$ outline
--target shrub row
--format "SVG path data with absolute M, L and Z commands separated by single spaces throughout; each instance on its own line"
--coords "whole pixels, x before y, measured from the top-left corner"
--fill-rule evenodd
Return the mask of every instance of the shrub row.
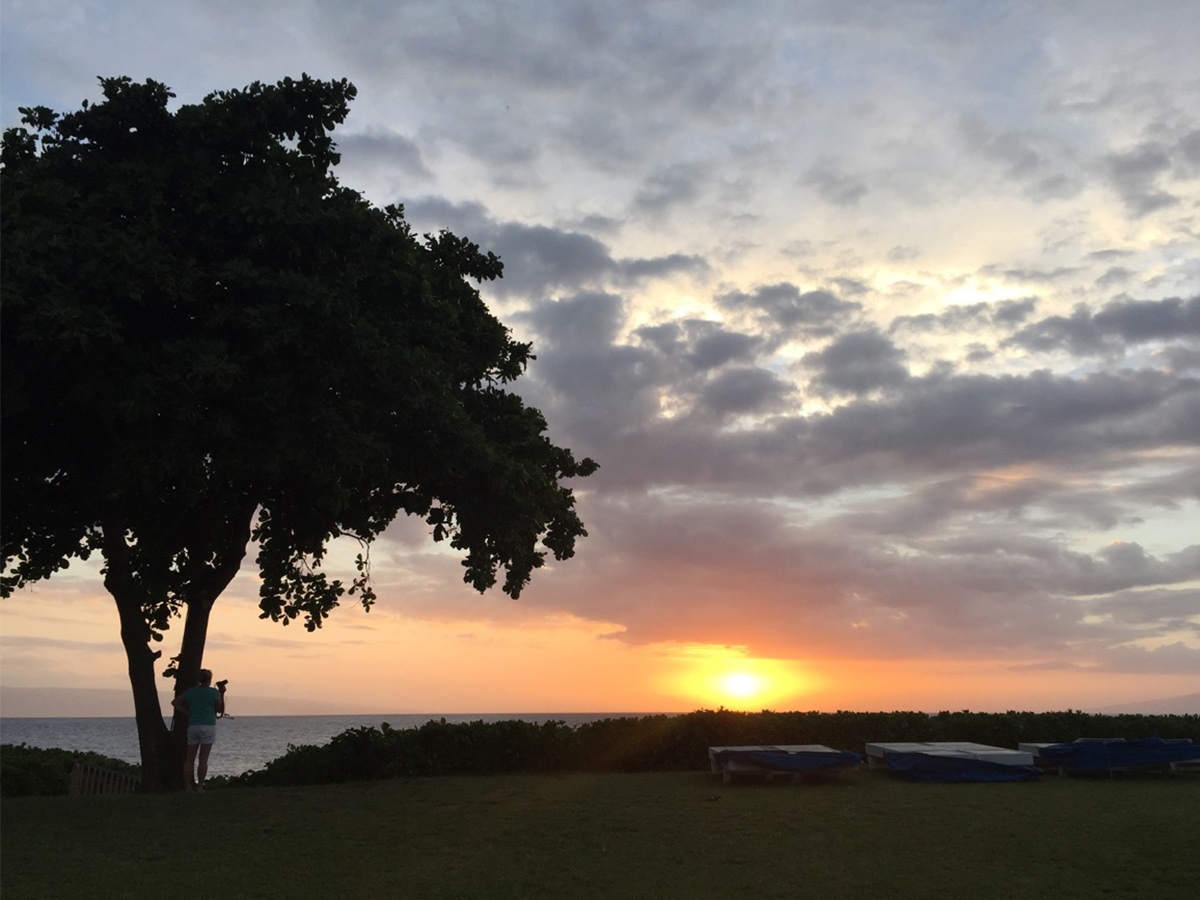
M 121 772 L 140 775 L 140 767 L 93 752 L 38 748 L 25 745 L 6 744 L 0 747 L 0 797 L 66 795 L 69 791 L 70 775 L 77 761 Z
M 969 741 L 1011 748 L 1024 741 L 1065 742 L 1081 737 L 1133 739 L 1151 737 L 1200 739 L 1200 715 L 1102 715 L 1071 711 L 1047 713 L 902 712 L 872 713 L 769 712 L 743 713 L 720 709 L 675 716 L 660 715 L 605 719 L 572 727 L 558 721 L 537 724 L 516 720 L 448 724 L 443 718 L 412 729 L 360 727 L 343 732 L 324 745 L 289 746 L 288 752 L 260 769 L 231 780 L 236 785 L 292 785 L 452 774 L 480 774 L 504 772 L 696 770 L 707 767 L 708 746 L 819 744 L 861 752 L 866 742 L 911 741 Z

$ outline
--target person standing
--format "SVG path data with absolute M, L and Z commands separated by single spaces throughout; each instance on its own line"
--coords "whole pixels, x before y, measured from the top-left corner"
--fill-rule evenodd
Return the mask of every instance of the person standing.
M 211 686 L 212 671 L 201 668 L 199 672 L 199 683 L 180 694 L 172 702 L 173 707 L 187 717 L 188 725 L 184 777 L 185 790 L 202 791 L 207 771 L 208 760 L 216 735 L 216 719 L 224 713 L 225 703 L 226 681 L 219 682 L 216 688 Z

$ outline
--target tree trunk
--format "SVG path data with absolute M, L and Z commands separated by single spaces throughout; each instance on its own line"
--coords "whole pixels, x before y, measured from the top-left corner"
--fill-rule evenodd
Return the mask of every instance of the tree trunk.
M 230 519 L 225 539 L 212 564 L 199 565 L 189 572 L 189 588 L 186 604 L 186 614 L 179 656 L 176 661 L 175 696 L 198 683 L 198 673 L 203 664 L 207 633 L 212 608 L 216 600 L 240 570 L 250 538 L 251 526 L 256 506 L 248 503 L 245 508 Z M 172 725 L 172 731 L 186 729 L 185 717 L 177 715 Z
M 174 694 L 176 697 L 192 686 L 199 683 L 198 673 L 202 666 L 208 626 L 212 607 L 216 596 L 211 599 L 197 598 L 188 602 L 179 657 L 176 660 L 176 669 Z M 180 735 L 179 742 L 184 743 L 188 720 L 185 714 L 175 711 L 171 726 L 172 734 Z
M 178 777 L 170 779 L 171 736 L 164 722 L 158 695 L 154 666 L 161 653 L 150 649 L 150 630 L 143 616 L 140 601 L 127 590 L 116 590 L 111 576 L 106 576 L 106 584 L 115 599 L 120 619 L 122 640 L 127 657 L 128 671 L 134 699 L 135 715 L 142 769 L 142 790 L 158 791 L 174 787 L 182 782 L 182 760 L 174 767 Z
M 133 695 L 142 771 L 142 788 L 147 791 L 182 790 L 185 786 L 183 770 L 186 747 L 186 717 L 176 716 L 168 730 L 158 698 L 155 665 L 162 652 L 151 649 L 152 631 L 145 612 L 163 598 L 150 597 L 132 570 L 130 550 L 125 541 L 125 529 L 109 524 L 104 529 L 105 585 L 116 602 Z M 231 518 L 216 553 L 196 553 L 196 558 L 216 560 L 210 564 L 200 564 L 188 572 L 185 622 L 181 651 L 176 663 L 175 695 L 198 682 L 212 606 L 239 570 L 247 548 L 255 507 L 249 506 Z

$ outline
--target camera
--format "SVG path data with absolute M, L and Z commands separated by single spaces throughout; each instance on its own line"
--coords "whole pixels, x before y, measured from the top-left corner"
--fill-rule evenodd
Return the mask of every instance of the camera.
M 228 682 L 227 678 L 226 680 L 221 680 L 216 683 L 216 686 L 219 690 L 224 691 Z

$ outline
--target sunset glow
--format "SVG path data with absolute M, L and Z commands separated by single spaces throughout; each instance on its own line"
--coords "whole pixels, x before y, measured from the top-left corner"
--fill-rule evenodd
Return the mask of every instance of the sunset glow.
M 799 662 L 748 657 L 738 648 L 697 646 L 689 648 L 675 660 L 679 670 L 669 678 L 670 692 L 681 699 L 686 707 L 723 707 L 740 710 L 759 710 L 769 708 L 782 708 L 803 703 L 803 698 L 817 687 L 816 679 L 802 671 Z
M 232 714 L 370 713 L 683 712 L 694 710 L 1133 710 L 1165 700 L 1170 711 L 1200 710 L 1200 450 L 1194 425 L 1200 381 L 1200 3 L 848 3 L 604 4 L 416 0 L 343 4 L 255 4 L 46 2 L 4 4 L 2 127 L 19 126 L 22 106 L 65 112 L 104 101 L 97 75 L 163 81 L 181 107 L 218 92 L 310 73 L 356 85 L 348 119 L 334 130 L 338 184 L 377 206 L 400 204 L 415 236 L 449 232 L 503 260 L 503 278 L 471 284 L 532 358 L 518 379 L 496 385 L 544 415 L 548 440 L 600 465 L 592 477 L 567 480 L 586 531 L 569 560 L 547 555 L 517 598 L 464 585 L 462 555 L 420 516 L 396 518 L 369 548 L 376 605 L 368 614 L 349 595 L 314 634 L 261 619 L 255 546 L 212 610 L 203 663 L 230 680 Z M 120 709 L 83 697 L 88 716 L 133 709 L 120 625 L 97 553 L 0 603 L 0 682 L 7 710 L 63 715 L 33 695 L 42 689 L 113 694 Z M 322 571 L 346 582 L 363 547 L 344 538 L 331 547 Z M 230 368 L 252 393 L 270 384 L 231 352 Z M 157 672 L 178 652 L 183 622 L 171 621 Z M 82 296 L 79 322 L 102 322 Z M 35 391 L 25 409 L 58 408 Z

